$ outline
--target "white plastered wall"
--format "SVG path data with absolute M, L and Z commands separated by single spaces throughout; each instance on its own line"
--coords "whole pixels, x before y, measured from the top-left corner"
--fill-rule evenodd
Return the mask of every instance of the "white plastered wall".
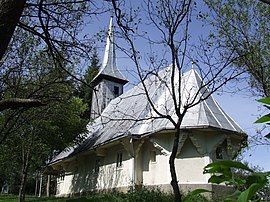
M 146 186 L 149 185 L 169 185 L 171 180 L 169 164 L 169 158 L 173 140 L 173 134 L 163 133 L 162 134 L 158 134 L 151 138 L 145 140 L 136 158 L 134 167 L 134 159 L 124 148 L 120 143 L 114 145 L 106 148 L 104 155 L 101 159 L 101 165 L 98 173 L 94 173 L 95 161 L 96 157 L 95 153 L 88 154 L 77 158 L 65 166 L 66 174 L 64 181 L 58 181 L 58 195 L 65 195 L 83 192 L 86 191 L 116 188 L 127 188 L 133 185 L 133 177 L 135 177 L 135 182 Z M 216 146 L 224 141 L 225 135 L 205 132 L 193 134 L 184 140 L 179 153 L 175 161 L 177 175 L 180 184 L 207 184 L 210 176 L 203 174 L 203 168 L 214 160 L 211 156 Z M 123 156 L 122 166 L 118 168 L 116 166 L 117 152 L 122 152 Z M 150 151 L 156 151 L 156 161 L 152 162 L 150 158 Z M 135 174 L 133 173 L 133 168 L 135 168 Z
M 173 138 L 173 134 L 165 134 L 160 134 L 151 139 L 149 143 L 145 143 L 142 148 L 143 158 L 143 170 L 142 168 L 143 176 L 143 185 L 155 185 L 170 184 L 171 180 L 171 176 L 170 172 L 169 163 L 170 152 L 172 147 Z M 214 143 L 205 140 L 203 135 L 200 140 L 200 146 L 204 152 L 203 154 L 198 152 L 198 150 L 189 137 L 185 140 L 180 152 L 175 160 L 175 165 L 178 179 L 180 184 L 207 184 L 210 176 L 203 174 L 203 169 L 207 164 L 211 163 L 210 152 L 210 145 L 214 145 Z M 150 154 L 151 150 L 156 150 L 156 162 L 151 162 L 150 158 Z
M 131 173 L 132 163 L 132 157 L 123 149 L 121 145 L 117 145 L 106 149 L 106 156 L 102 157 L 98 157 L 102 160 L 98 172 L 95 172 L 96 155 L 93 153 L 86 155 L 82 156 L 71 162 L 65 167 L 66 173 L 65 177 L 62 181 L 58 177 L 57 192 L 57 196 L 64 196 L 72 194 L 95 190 L 118 188 L 124 187 L 126 188 L 132 185 Z M 122 166 L 117 168 L 116 165 L 117 153 L 122 151 Z

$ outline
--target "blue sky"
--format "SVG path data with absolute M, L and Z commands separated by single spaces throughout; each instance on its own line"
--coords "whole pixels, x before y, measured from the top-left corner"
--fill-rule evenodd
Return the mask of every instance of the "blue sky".
M 262 126 L 259 124 L 254 124 L 254 122 L 262 112 L 258 110 L 262 107 L 256 100 L 257 98 L 251 95 L 249 91 L 240 92 L 234 93 L 219 93 L 214 95 L 214 96 L 225 112 L 233 118 L 249 136 L 256 134 L 256 130 Z M 270 150 L 270 146 L 256 146 L 258 147 L 253 147 L 246 150 L 243 155 L 243 160 L 246 161 L 255 166 L 259 165 L 258 166 L 266 170 L 270 170 L 270 161 L 265 159 L 269 159 Z M 106 30 L 108 27 L 110 15 L 108 13 L 103 15 L 99 15 L 93 18 L 91 24 L 85 30 L 88 34 L 93 35 L 101 30 Z M 129 80 L 134 81 L 133 73 L 130 72 L 133 68 L 132 62 L 119 50 L 117 50 L 117 64 L 119 68 L 125 75 Z M 210 28 L 198 20 L 194 20 L 191 24 L 191 43 L 197 43 L 199 36 L 206 36 L 209 32 Z M 143 40 L 137 42 L 138 49 L 146 52 L 141 55 L 144 56 L 146 55 L 147 49 L 149 50 L 150 48 L 149 44 L 145 44 Z M 152 33 L 151 37 L 158 38 L 159 36 L 155 30 L 148 26 L 141 24 L 140 28 Z M 102 61 L 103 54 L 104 48 L 104 43 L 97 43 L 98 47 L 99 55 Z M 240 89 L 248 89 L 247 82 L 243 82 L 236 86 Z M 160 54 L 162 48 L 154 48 L 155 54 Z M 122 44 L 121 39 L 116 39 L 117 43 L 121 46 Z M 198 10 L 205 11 L 205 7 L 198 7 Z M 142 61 L 143 65 L 147 66 L 146 62 Z M 191 67 L 192 64 L 188 65 L 187 69 Z M 126 88 L 129 88 L 133 85 L 131 85 Z M 237 89 L 232 89 L 233 92 Z M 139 16 L 143 18 L 145 16 Z

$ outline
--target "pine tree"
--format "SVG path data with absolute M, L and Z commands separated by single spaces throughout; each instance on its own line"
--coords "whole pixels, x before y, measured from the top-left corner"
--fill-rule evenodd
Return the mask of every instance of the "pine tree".
M 84 77 L 84 79 L 88 85 L 88 87 L 86 84 L 82 83 L 79 89 L 79 93 L 78 91 L 79 97 L 85 102 L 83 103 L 87 103 L 88 107 L 88 108 L 83 115 L 83 118 L 88 119 L 90 119 L 91 108 L 92 98 L 92 89 L 89 87 L 91 86 L 91 82 L 98 73 L 99 71 L 100 66 L 100 62 L 96 49 L 95 49 L 92 56 L 91 57 L 91 61 L 90 65 L 86 71 Z

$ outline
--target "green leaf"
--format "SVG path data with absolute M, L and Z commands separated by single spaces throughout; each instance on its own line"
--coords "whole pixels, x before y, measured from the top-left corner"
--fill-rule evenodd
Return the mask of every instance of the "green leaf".
M 204 173 L 216 173 L 216 171 L 225 170 L 232 168 L 234 168 L 246 170 L 250 172 L 254 172 L 248 166 L 240 162 L 227 160 L 223 160 L 225 161 L 218 161 L 207 165 L 204 169 Z
M 214 165 L 211 167 L 205 167 L 204 172 L 205 173 L 213 173 L 211 174 L 216 173 L 228 175 L 231 175 L 231 172 L 230 167 L 222 165 Z
M 261 189 L 264 185 L 260 183 L 253 183 L 249 188 L 241 193 L 237 201 L 238 202 L 246 202 L 250 200 L 256 193 L 259 189 Z
M 195 195 L 196 195 L 208 192 L 212 193 L 213 192 L 206 189 L 197 189 L 191 192 L 189 193 L 194 196 Z
M 237 189 L 234 193 L 228 196 L 224 199 L 224 202 L 233 202 L 231 201 L 235 202 L 238 197 L 239 197 L 242 192 L 238 190 Z
M 213 192 L 205 189 L 197 189 L 189 193 L 189 195 L 193 196 L 203 193 L 208 193 L 206 192 L 211 193 Z
M 258 173 L 253 173 L 253 174 L 247 177 L 247 184 L 248 186 L 252 184 L 257 183 L 261 184 L 263 186 L 267 184 L 268 183 L 268 179 L 267 179 L 270 174 L 270 172 L 256 172 Z
M 270 110 L 270 106 L 266 105 L 263 106 L 265 107 L 269 110 Z
M 241 179 L 240 177 L 233 176 L 235 177 L 234 180 L 238 185 L 243 185 L 247 182 L 246 181 L 245 179 Z
M 265 97 L 267 98 L 263 98 L 256 101 L 269 105 L 270 105 L 270 97 Z
M 217 175 L 219 176 L 215 175 L 213 175 L 209 178 L 208 182 L 211 183 L 219 184 L 225 182 L 229 182 L 231 181 L 231 177 L 230 177 L 223 175 Z
M 193 197 L 203 193 L 211 193 L 213 192 L 205 189 L 197 189 L 189 193 L 188 194 L 184 199 L 183 201 L 186 202 L 190 201 L 191 197 L 192 199 Z
M 256 121 L 254 122 L 257 123 L 262 123 L 269 122 L 270 120 L 270 114 L 266 114 L 268 115 L 265 115 L 260 118 Z

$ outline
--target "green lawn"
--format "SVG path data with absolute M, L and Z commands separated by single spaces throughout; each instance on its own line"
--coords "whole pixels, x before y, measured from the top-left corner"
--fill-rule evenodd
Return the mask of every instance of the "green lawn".
M 112 192 L 108 193 L 92 193 L 84 197 L 65 198 L 61 198 L 49 197 L 51 198 L 44 197 L 38 198 L 40 197 L 28 196 L 26 197 L 26 201 L 36 201 L 59 202 L 170 202 L 174 201 L 174 199 L 173 195 L 164 193 L 159 190 L 153 190 L 141 189 L 143 190 L 132 192 L 130 191 L 126 193 L 117 192 L 117 191 Z M 16 202 L 19 200 L 18 199 L 16 195 L 0 195 L 0 202 Z M 209 202 L 206 198 L 199 196 L 195 196 L 194 198 L 192 197 L 187 200 L 187 201 L 192 202 Z
M 59 198 L 52 198 L 54 197 L 50 198 L 44 197 L 41 198 L 33 196 L 26 196 L 26 201 L 32 201 L 30 202 L 39 201 L 58 202 L 63 202 L 67 201 L 67 199 Z M 18 200 L 18 196 L 14 195 L 0 195 L 0 202 L 17 202 Z
M 125 201 L 132 202 L 157 202 L 155 201 L 164 202 L 168 202 L 173 201 L 171 196 L 160 194 L 161 195 L 150 193 L 143 194 L 139 193 L 138 195 L 135 191 L 135 194 L 125 194 L 117 192 L 113 192 L 115 193 L 97 194 L 92 194 L 85 197 L 63 198 L 59 198 L 49 197 L 51 198 L 44 197 L 38 198 L 40 197 L 28 196 L 26 197 L 26 201 L 36 201 L 57 202 L 127 202 Z M 15 195 L 0 195 L 0 202 L 17 202 L 18 200 L 17 196 Z

